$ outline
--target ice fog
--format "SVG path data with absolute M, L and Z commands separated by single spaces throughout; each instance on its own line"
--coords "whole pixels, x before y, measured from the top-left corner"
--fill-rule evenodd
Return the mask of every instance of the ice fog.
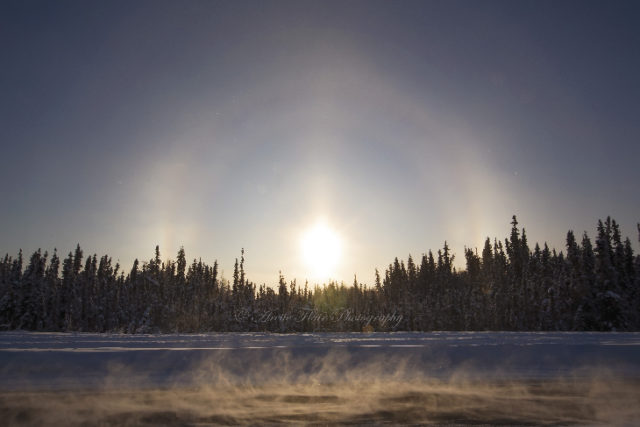
M 390 423 L 517 424 L 630 424 L 640 416 L 640 333 L 428 333 L 306 334 L 289 335 L 257 334 L 135 335 L 63 334 L 16 333 L 0 333 L 0 408 L 4 425 L 184 425 L 313 423 L 374 424 Z

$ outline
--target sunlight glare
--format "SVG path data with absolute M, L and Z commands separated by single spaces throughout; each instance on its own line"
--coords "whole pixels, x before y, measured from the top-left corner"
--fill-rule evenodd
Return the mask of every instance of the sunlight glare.
M 341 239 L 336 232 L 323 222 L 317 222 L 315 225 L 305 231 L 301 238 L 301 244 L 302 256 L 305 263 L 309 270 L 310 278 L 318 280 L 324 280 L 330 278 L 341 257 L 342 249 Z

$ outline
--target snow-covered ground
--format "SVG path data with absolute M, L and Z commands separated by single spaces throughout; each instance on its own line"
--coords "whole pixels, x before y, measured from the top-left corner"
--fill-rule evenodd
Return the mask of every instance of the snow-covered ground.
M 60 413 L 73 414 L 62 421 L 151 424 L 302 422 L 494 422 L 625 423 L 640 417 L 640 337 L 640 333 L 544 333 L 488 332 L 267 334 L 263 333 L 142 335 L 2 332 L 0 336 L 0 406 L 8 415 L 8 423 L 23 424 L 55 423 Z

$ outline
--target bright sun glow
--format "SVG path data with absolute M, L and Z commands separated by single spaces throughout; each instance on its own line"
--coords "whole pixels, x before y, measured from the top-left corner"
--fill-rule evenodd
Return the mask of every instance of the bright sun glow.
M 309 270 L 310 279 L 323 280 L 330 278 L 341 257 L 342 248 L 341 241 L 337 233 L 329 227 L 324 222 L 319 222 L 303 233 L 301 240 L 301 248 L 304 261 Z

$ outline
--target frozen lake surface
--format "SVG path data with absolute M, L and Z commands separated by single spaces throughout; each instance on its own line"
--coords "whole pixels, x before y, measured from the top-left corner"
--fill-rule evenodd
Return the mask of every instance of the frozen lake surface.
M 625 424 L 640 419 L 640 333 L 541 333 L 489 332 L 265 334 L 261 333 L 138 335 L 4 332 L 0 334 L 0 407 L 8 424 L 81 424 L 86 422 L 107 425 L 135 424 L 140 425 L 274 424 L 308 422 L 358 424 L 400 423 L 581 424 Z

